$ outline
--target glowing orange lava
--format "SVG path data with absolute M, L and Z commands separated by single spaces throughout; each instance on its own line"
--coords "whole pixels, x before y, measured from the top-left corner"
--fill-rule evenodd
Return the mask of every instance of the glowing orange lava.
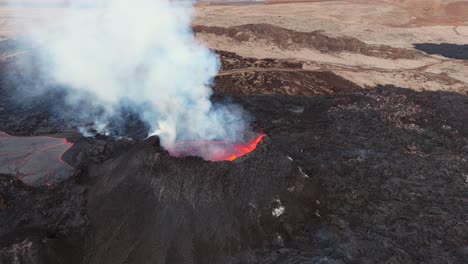
M 176 143 L 174 147 L 169 150 L 170 154 L 177 157 L 188 156 L 198 156 L 211 161 L 232 161 L 253 151 L 266 135 L 264 134 L 260 134 L 245 143 L 231 143 L 220 141 L 213 141 L 191 142 L 180 142 Z

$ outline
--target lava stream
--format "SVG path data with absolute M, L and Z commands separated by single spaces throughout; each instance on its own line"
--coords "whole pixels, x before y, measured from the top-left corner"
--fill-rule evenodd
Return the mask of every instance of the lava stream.
M 175 146 L 169 149 L 169 153 L 173 156 L 179 157 L 188 156 L 198 156 L 211 161 L 232 161 L 253 151 L 266 135 L 264 134 L 259 134 L 254 138 L 245 143 L 231 143 L 220 141 L 212 141 L 190 142 L 179 142 L 175 144 Z

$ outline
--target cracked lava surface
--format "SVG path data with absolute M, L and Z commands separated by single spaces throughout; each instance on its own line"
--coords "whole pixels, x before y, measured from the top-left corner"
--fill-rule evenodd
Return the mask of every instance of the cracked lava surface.
M 25 184 L 34 186 L 45 185 L 49 186 L 66 178 L 71 175 L 73 171 L 72 167 L 62 160 L 63 154 L 74 145 L 63 138 L 57 138 L 45 136 L 36 136 L 26 137 L 12 136 L 0 131 L 0 173 L 13 175 L 22 180 Z

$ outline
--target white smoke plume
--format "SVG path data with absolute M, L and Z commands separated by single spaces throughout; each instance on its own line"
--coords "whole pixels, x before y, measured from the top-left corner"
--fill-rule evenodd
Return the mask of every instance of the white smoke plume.
M 116 108 L 124 101 L 138 106 L 140 118 L 149 125 L 152 134 L 158 135 L 163 146 L 167 148 L 179 141 L 195 141 L 214 140 L 237 141 L 248 124 L 243 117 L 243 111 L 239 106 L 233 105 L 213 104 L 210 100 L 212 93 L 210 85 L 219 68 L 219 62 L 216 55 L 196 40 L 191 30 L 191 21 L 193 9 L 191 2 L 162 0 L 101 0 L 89 2 L 93 5 L 73 4 L 66 8 L 66 13 L 49 20 L 51 22 L 35 27 L 31 27 L 29 41 L 33 42 L 36 52 L 40 52 L 40 57 L 52 82 L 62 85 L 69 90 L 67 103 L 75 107 L 84 100 L 89 104 L 103 108 L 104 114 L 94 121 L 104 127 L 107 118 L 117 114 Z

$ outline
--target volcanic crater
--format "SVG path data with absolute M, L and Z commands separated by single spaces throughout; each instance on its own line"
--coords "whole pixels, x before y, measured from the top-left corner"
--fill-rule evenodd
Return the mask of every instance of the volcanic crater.
M 265 93 L 260 90 L 255 94 L 232 91 L 233 101 L 242 105 L 256 117 L 255 127 L 262 128 L 266 135 L 252 152 L 231 161 L 206 161 L 198 157 L 174 157 L 160 147 L 158 137 L 131 139 L 100 135 L 93 138 L 84 138 L 72 130 L 70 124 L 54 116 L 45 101 L 60 98 L 61 94 L 49 94 L 27 102 L 27 111 L 17 107 L 9 96 L 19 83 L 4 78 L 1 87 L 2 98 L 0 116 L 17 118 L 0 118 L 1 129 L 11 134 L 34 135 L 62 131 L 60 135 L 74 146 L 63 155 L 64 160 L 74 168 L 71 177 L 50 186 L 35 187 L 27 186 L 12 174 L 1 176 L 1 262 L 8 263 L 15 259 L 26 262 L 33 258 L 33 263 L 140 263 L 150 261 L 158 263 L 294 263 L 298 261 L 347 260 L 363 261 L 371 256 L 377 262 L 396 256 L 408 263 L 418 260 L 461 263 L 467 226 L 462 220 L 468 207 L 458 201 L 465 199 L 466 150 L 467 97 L 461 94 L 445 92 L 418 92 L 395 87 L 379 87 L 372 89 L 339 89 L 340 83 L 318 82 L 335 89 L 318 88 L 312 97 Z M 231 53 L 219 52 L 225 69 L 236 69 L 243 65 L 273 65 L 294 68 L 296 62 L 244 58 Z M 112 131 L 125 131 L 138 136 L 148 130 L 136 121 L 134 115 L 127 114 L 126 131 L 117 127 Z M 225 97 L 228 83 L 216 83 L 214 100 Z M 431 236 L 446 242 L 436 247 L 430 246 Z M 455 202 L 447 204 L 443 198 L 448 196 Z M 263 75 L 267 81 L 273 75 Z
M 420 71 L 446 62 L 409 48 L 367 43 L 354 37 L 330 35 L 322 31 L 301 31 L 263 23 L 221 27 L 202 25 L 194 26 L 194 31 L 201 40 L 211 40 L 222 63 L 220 73 L 215 77 L 213 101 L 229 100 L 244 107 L 254 117 L 253 136 L 242 142 L 180 142 L 171 149 L 162 149 L 158 136 L 147 137 L 150 131 L 132 108 L 119 108 L 121 119 L 112 120 L 108 133 L 85 137 L 76 130 L 80 127 L 94 129 L 93 119 L 73 119 L 80 109 L 67 107 L 64 101 L 67 92 L 58 85 L 44 94 L 17 99 L 17 91 L 44 83 L 36 72 L 22 71 L 15 62 L 35 62 L 28 52 L 1 61 L 0 90 L 0 164 L 0 263 L 253 263 L 465 263 L 468 255 L 467 191 L 468 165 L 468 100 L 463 82 L 450 75 Z M 306 49 L 337 57 L 346 53 L 394 62 L 415 63 L 416 68 L 396 70 L 435 79 L 459 87 L 451 91 L 429 91 L 422 88 L 417 91 L 392 85 L 371 85 L 348 73 L 379 75 L 392 74 L 392 70 L 369 66 L 358 68 L 282 56 L 267 58 L 250 57 L 221 49 L 227 39 L 239 45 L 273 44 L 272 55 L 278 49 L 296 52 Z M 6 41 L 0 51 L 14 53 L 14 45 Z M 220 148 L 215 156 L 204 157 L 205 149 Z

